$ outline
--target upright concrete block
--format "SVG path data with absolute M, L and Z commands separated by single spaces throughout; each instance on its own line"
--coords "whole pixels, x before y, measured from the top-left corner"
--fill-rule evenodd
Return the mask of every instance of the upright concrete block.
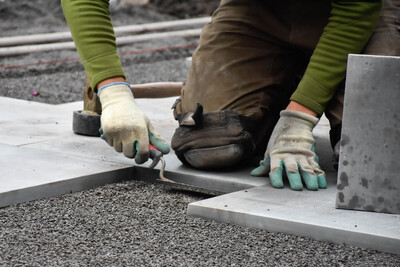
M 360 55 L 349 55 L 345 95 L 343 121 L 341 147 L 337 187 L 336 208 L 372 211 L 400 214 L 400 57 Z

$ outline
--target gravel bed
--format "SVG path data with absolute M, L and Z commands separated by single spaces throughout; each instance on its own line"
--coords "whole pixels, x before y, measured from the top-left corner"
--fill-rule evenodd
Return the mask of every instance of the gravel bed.
M 354 247 L 312 240 L 307 238 L 246 228 L 224 223 L 218 223 L 197 218 L 192 218 L 185 215 L 188 203 L 210 197 L 209 195 L 175 190 L 167 185 L 153 184 L 136 181 L 129 181 L 121 183 L 109 185 L 86 191 L 53 198 L 39 200 L 0 209 L 0 264 L 7 266 L 185 266 L 369 266 L 400 266 L 400 256 Z

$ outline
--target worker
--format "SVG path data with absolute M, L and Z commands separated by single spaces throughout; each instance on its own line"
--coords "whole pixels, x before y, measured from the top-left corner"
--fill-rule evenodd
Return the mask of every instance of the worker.
M 193 61 L 181 96 L 174 105 L 174 114 L 179 123 L 172 140 L 172 146 L 181 162 L 197 168 L 207 169 L 229 167 L 261 154 L 266 150 L 261 166 L 252 171 L 253 175 L 269 175 L 273 186 L 277 188 L 283 187 L 283 171 L 286 170 L 291 189 L 302 190 L 304 182 L 308 189 L 313 190 L 326 187 L 325 173 L 319 168 L 312 131 L 324 111 L 331 120 L 341 123 L 341 108 L 339 88 L 345 76 L 347 55 L 351 53 L 360 53 L 370 37 L 378 18 L 381 4 L 379 0 L 351 1 L 334 1 L 320 0 L 296 1 L 292 0 L 269 1 L 222 0 L 211 21 L 202 31 L 199 46 L 193 56 Z M 99 96 L 102 107 L 101 121 L 103 138 L 118 151 L 140 163 L 147 161 L 149 143 L 164 153 L 168 153 L 169 147 L 151 125 L 147 117 L 136 105 L 123 71 L 116 50 L 115 40 L 108 9 L 108 1 L 84 1 L 62 0 L 62 7 L 76 45 L 92 87 Z M 330 138 L 337 143 L 341 135 Z M 339 131 L 333 130 L 331 136 Z
M 255 176 L 269 176 L 272 187 L 283 188 L 285 172 L 292 190 L 303 190 L 304 184 L 309 191 L 327 187 L 324 171 L 320 168 L 315 150 L 315 142 L 312 132 L 324 111 L 331 124 L 331 142 L 336 152 L 337 160 L 341 128 L 343 101 L 343 84 L 348 54 L 362 52 L 377 23 L 381 7 L 381 1 L 346 0 L 270 1 L 222 0 L 210 23 L 203 28 L 199 45 L 193 55 L 190 70 L 181 95 L 174 105 L 174 114 L 180 125 L 172 139 L 172 148 L 183 163 L 202 169 L 229 168 L 260 154 L 262 160 L 259 166 L 250 173 Z M 385 0 L 376 33 L 363 53 L 399 55 L 400 44 L 399 23 L 399 1 Z

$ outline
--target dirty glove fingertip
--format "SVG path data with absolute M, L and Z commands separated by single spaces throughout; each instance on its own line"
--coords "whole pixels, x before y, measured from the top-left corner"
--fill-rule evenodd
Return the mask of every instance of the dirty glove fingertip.
M 261 165 L 251 171 L 250 174 L 253 176 L 263 176 L 267 174 L 267 170 L 265 166 Z
M 144 155 L 144 152 L 140 150 L 140 145 L 138 141 L 135 141 L 135 146 L 136 150 L 135 161 L 137 164 L 141 164 L 145 163 L 148 159 L 149 153 L 147 153 L 147 157 L 145 153 Z
M 157 142 L 152 142 L 152 145 L 158 150 L 164 154 L 168 154 L 170 151 L 170 147 L 165 143 L 161 141 Z
M 316 175 L 312 175 L 308 173 L 304 174 L 303 172 L 302 175 L 302 176 L 308 190 L 312 190 L 313 191 L 318 190 L 319 187 L 318 178 Z
M 289 172 L 287 171 L 286 173 L 288 177 L 289 182 L 291 189 L 297 191 L 301 191 L 303 189 L 303 185 L 302 183 L 300 174 L 298 172 L 294 173 Z
M 270 180 L 273 187 L 278 188 L 282 188 L 284 187 L 282 173 L 283 170 L 282 165 L 274 172 L 271 172 L 269 175 Z
M 156 136 L 149 130 L 149 138 L 150 142 L 156 149 L 160 151 L 164 154 L 168 154 L 170 150 L 170 148 L 167 143 L 163 140 L 162 140 Z
M 327 184 L 325 174 L 324 172 L 323 174 L 321 174 L 317 176 L 319 188 L 324 189 L 328 188 L 327 187 Z
M 267 175 L 269 171 L 269 167 L 270 163 L 269 157 L 267 157 L 267 158 L 260 162 L 260 166 L 259 166 L 251 171 L 250 174 L 253 176 L 263 176 Z

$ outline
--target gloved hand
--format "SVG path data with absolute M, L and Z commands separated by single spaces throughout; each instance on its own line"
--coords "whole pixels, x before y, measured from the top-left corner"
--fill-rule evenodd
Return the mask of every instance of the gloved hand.
M 250 175 L 257 176 L 263 176 L 269 173 L 271 184 L 276 188 L 283 188 L 283 168 L 285 168 L 290 185 L 293 190 L 303 190 L 302 178 L 308 190 L 316 190 L 319 188 L 326 188 L 326 183 L 325 174 L 321 169 L 318 163 L 318 158 L 315 152 L 315 141 L 311 132 L 318 122 L 318 118 L 312 116 L 298 111 L 290 111 L 286 110 L 280 112 L 280 118 L 271 135 L 265 155 L 264 159 L 257 168 L 252 171 Z
M 118 152 L 122 152 L 128 158 L 135 158 L 135 162 L 139 164 L 146 162 L 149 156 L 149 144 L 151 144 L 158 150 L 165 154 L 169 152 L 169 147 L 165 141 L 154 129 L 148 118 L 140 109 L 135 102 L 129 84 L 121 82 L 115 82 L 99 88 L 98 95 L 102 104 L 101 127 L 100 132 L 103 139 Z

